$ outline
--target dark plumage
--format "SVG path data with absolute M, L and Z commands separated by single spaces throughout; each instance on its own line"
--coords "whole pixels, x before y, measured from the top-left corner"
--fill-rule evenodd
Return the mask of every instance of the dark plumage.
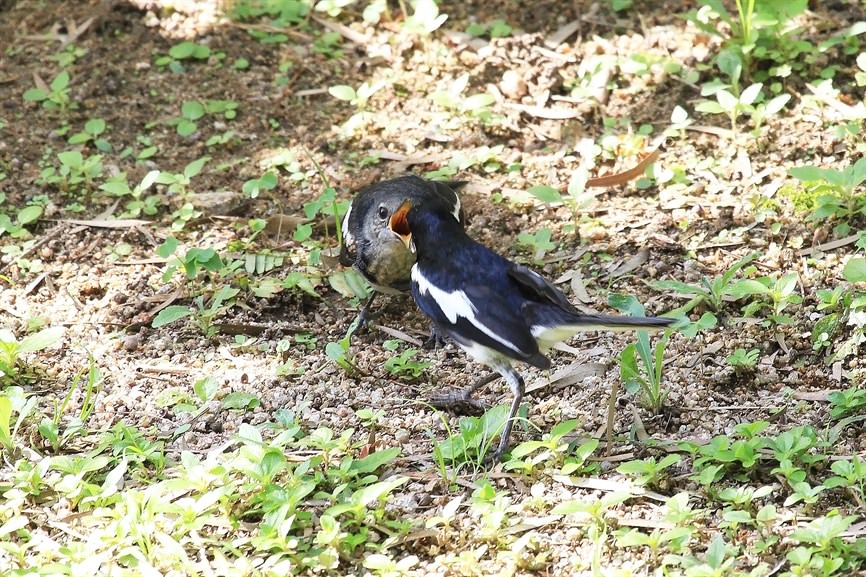
M 661 329 L 673 323 L 674 319 L 651 317 L 647 318 L 581 314 L 567 299 L 563 293 L 537 273 L 526 267 L 512 262 L 470 238 L 450 213 L 447 205 L 435 198 L 406 198 L 389 220 L 389 228 L 415 255 L 416 261 L 411 270 L 411 288 L 413 297 L 421 310 L 430 318 L 441 333 L 450 337 L 471 356 L 497 371 L 508 383 L 514 395 L 507 423 L 493 458 L 498 459 L 507 447 L 510 431 L 524 392 L 524 381 L 512 366 L 512 361 L 521 361 L 542 369 L 550 368 L 550 359 L 544 354 L 547 349 L 581 331 L 604 330 Z
M 459 195 L 454 191 L 461 189 L 465 182 L 439 182 L 426 180 L 416 176 L 403 176 L 372 185 L 359 192 L 353 200 L 342 222 L 343 241 L 339 259 L 344 266 L 354 266 L 377 292 L 396 294 L 408 292 L 410 287 L 410 272 L 416 258 L 388 228 L 389 219 L 405 199 L 421 201 L 434 198 L 442 205 L 457 226 L 462 229 L 464 221 Z M 376 294 L 375 291 L 362 309 L 362 321 L 365 321 Z

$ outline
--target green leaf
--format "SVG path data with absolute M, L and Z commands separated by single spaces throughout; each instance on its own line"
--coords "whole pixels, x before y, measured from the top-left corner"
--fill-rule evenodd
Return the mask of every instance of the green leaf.
M 105 119 L 97 118 L 96 119 L 92 119 L 86 122 L 84 128 L 85 132 L 95 136 L 100 134 L 105 131 L 106 125 Z
M 328 91 L 330 95 L 340 100 L 351 102 L 357 98 L 357 94 L 353 87 L 346 85 L 337 85 L 329 87 Z
M 5 395 L 0 395 L 0 446 L 11 448 L 12 444 L 11 429 L 12 401 Z
M 189 307 L 177 305 L 173 305 L 167 307 L 159 312 L 154 318 L 152 322 L 152 328 L 159 328 L 191 315 L 192 311 Z
M 750 105 L 754 103 L 757 99 L 761 92 L 762 87 L 762 83 L 755 83 L 746 88 L 741 94 L 739 98 L 739 102 L 746 105 Z
M 719 103 L 715 101 L 706 100 L 699 102 L 695 107 L 695 111 L 710 114 L 718 114 L 726 112 Z
M 711 543 L 707 551 L 707 563 L 712 569 L 720 569 L 727 553 L 727 549 L 724 540 L 721 535 L 716 535 L 716 536 Z
M 645 310 L 642 304 L 632 295 L 627 295 L 616 293 L 610 293 L 608 297 L 608 304 L 620 311 L 628 314 L 632 316 L 636 316 L 640 317 L 645 316 Z
M 732 297 L 736 300 L 738 300 L 747 296 L 768 294 L 771 290 L 759 281 L 748 279 L 744 279 L 725 287 L 723 293 Z
M 260 405 L 260 399 L 256 396 L 252 394 L 244 392 L 234 392 L 227 395 L 222 401 L 222 405 L 228 409 L 239 410 L 252 410 Z
M 538 185 L 528 188 L 527 193 L 531 194 L 543 202 L 550 203 L 561 202 L 562 198 L 560 192 L 555 188 L 545 185 Z
M 20 225 L 27 225 L 37 220 L 42 215 L 43 209 L 40 205 L 30 205 L 20 210 L 17 215 L 17 220 Z
M 23 95 L 24 100 L 30 102 L 41 102 L 47 99 L 49 95 L 46 91 L 37 88 L 33 88 L 25 91 Z
M 41 350 L 53 345 L 61 339 L 65 330 L 63 327 L 50 327 L 32 335 L 26 337 L 19 343 L 18 348 L 19 354 L 23 354 L 36 351 Z
M 852 283 L 861 282 L 866 282 L 866 258 L 860 257 L 855 257 L 848 260 L 843 270 L 843 278 L 847 281 Z
M 787 103 L 790 99 L 790 94 L 783 94 L 778 96 L 777 96 L 766 103 L 765 108 L 765 115 L 773 115 L 779 112 Z
M 184 119 L 193 121 L 197 120 L 204 116 L 206 111 L 204 105 L 198 101 L 184 101 L 181 108 L 181 113 Z
M 71 167 L 80 167 L 83 163 L 83 157 L 80 151 L 72 150 L 74 151 L 64 151 L 57 154 L 58 158 L 63 165 Z
M 466 111 L 472 111 L 487 107 L 494 103 L 495 99 L 491 94 L 485 93 L 478 94 L 475 94 L 464 99 L 462 103 L 462 109 Z
M 178 240 L 172 236 L 168 236 L 162 244 L 157 247 L 156 252 L 159 256 L 163 258 L 167 258 L 172 255 L 175 251 L 178 245 Z
M 176 125 L 176 130 L 177 134 L 184 137 L 189 136 L 194 133 L 197 129 L 196 123 L 185 119 L 183 119 Z
M 367 456 L 361 459 L 353 461 L 349 471 L 361 475 L 372 473 L 382 466 L 396 458 L 402 452 L 398 446 L 386 449 L 372 452 Z
M 210 160 L 210 156 L 204 156 L 191 162 L 185 167 L 183 172 L 184 176 L 191 179 L 193 177 L 199 174 L 202 170 L 204 165 Z
M 219 389 L 219 383 L 213 377 L 205 377 L 207 378 L 200 379 L 194 383 L 193 389 L 197 397 L 202 401 L 207 401 L 213 398 Z
M 70 77 L 68 71 L 62 71 L 51 81 L 50 87 L 53 92 L 58 92 L 66 89 L 69 83 Z

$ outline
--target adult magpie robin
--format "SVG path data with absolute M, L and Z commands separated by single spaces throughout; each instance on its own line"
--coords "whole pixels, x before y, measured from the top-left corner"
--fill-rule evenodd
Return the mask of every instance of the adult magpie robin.
M 451 218 L 462 229 L 464 220 L 460 199 L 455 191 L 465 186 L 465 182 L 437 182 L 410 175 L 396 178 L 371 185 L 357 194 L 351 203 L 342 221 L 342 243 L 339 259 L 344 266 L 354 266 L 375 289 L 361 311 L 361 323 L 365 323 L 369 314 L 369 310 L 378 292 L 392 294 L 408 293 L 410 286 L 410 272 L 416 256 L 388 229 L 389 219 L 405 199 L 421 201 L 431 198 L 439 200 Z
M 547 349 L 581 331 L 608 330 L 661 329 L 672 324 L 674 319 L 654 317 L 629 317 L 581 314 L 562 292 L 536 272 L 522 265 L 512 262 L 470 238 L 451 212 L 448 204 L 433 196 L 405 198 L 388 219 L 388 228 L 416 256 L 411 271 L 411 292 L 418 306 L 442 333 L 450 337 L 463 349 L 478 361 L 494 369 L 508 383 L 514 398 L 493 459 L 498 460 L 506 450 L 513 422 L 524 393 L 524 380 L 512 365 L 512 361 L 521 361 L 542 369 L 548 369 L 552 363 L 544 353 Z M 466 390 L 465 399 L 481 384 L 483 380 Z

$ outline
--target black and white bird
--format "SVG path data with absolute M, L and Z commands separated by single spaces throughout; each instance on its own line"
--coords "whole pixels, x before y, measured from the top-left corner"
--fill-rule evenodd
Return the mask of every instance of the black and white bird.
M 420 201 L 435 199 L 443 205 L 458 228 L 463 228 L 464 219 L 460 198 L 456 191 L 464 186 L 465 182 L 440 182 L 409 175 L 388 180 L 371 185 L 358 193 L 352 201 L 342 221 L 342 242 L 339 259 L 344 266 L 354 266 L 375 290 L 361 311 L 361 322 L 365 323 L 369 315 L 370 307 L 378 293 L 397 294 L 408 293 L 410 286 L 410 272 L 416 256 L 389 229 L 388 224 L 391 217 L 405 199 Z
M 631 317 L 581 314 L 562 292 L 536 272 L 522 265 L 512 262 L 470 238 L 454 216 L 449 205 L 433 196 L 422 198 L 405 198 L 391 214 L 387 227 L 416 256 L 411 271 L 411 290 L 415 301 L 424 314 L 430 318 L 441 333 L 450 337 L 473 358 L 495 370 L 508 383 L 514 398 L 493 459 L 498 460 L 506 450 L 513 422 L 524 394 L 524 380 L 513 367 L 513 361 L 521 361 L 541 369 L 548 369 L 552 361 L 543 353 L 554 345 L 582 331 L 605 330 L 661 329 L 672 324 L 675 319 L 654 317 Z M 466 398 L 485 380 L 466 390 Z

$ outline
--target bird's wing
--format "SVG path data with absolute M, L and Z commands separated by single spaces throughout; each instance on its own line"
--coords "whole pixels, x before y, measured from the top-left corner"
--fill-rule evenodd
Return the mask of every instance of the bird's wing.
M 430 282 L 416 265 L 412 272 L 412 289 L 415 300 L 421 310 L 445 332 L 460 344 L 477 343 L 508 357 L 540 366 L 547 362 L 546 358 L 539 354 L 538 346 L 519 310 L 500 293 L 487 285 L 477 284 L 465 284 L 458 289 L 447 291 Z
M 457 221 L 464 225 L 465 222 L 464 215 L 460 198 L 456 191 L 461 189 L 467 184 L 466 181 L 449 181 L 445 182 L 435 181 L 428 181 L 430 186 L 435 194 L 441 199 L 445 201 L 451 208 L 451 212 Z
M 551 283 L 539 274 L 525 266 L 516 263 L 512 263 L 508 270 L 508 274 L 511 278 L 519 283 L 524 290 L 529 291 L 530 300 L 545 302 L 555 305 L 570 313 L 579 314 L 575 307 L 570 303 L 565 295 Z

